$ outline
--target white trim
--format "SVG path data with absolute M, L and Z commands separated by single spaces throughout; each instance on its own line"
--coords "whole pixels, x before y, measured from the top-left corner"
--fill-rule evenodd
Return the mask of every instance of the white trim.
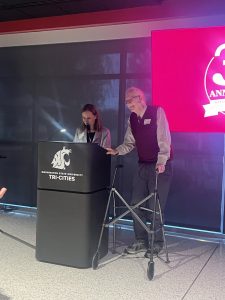
M 151 31 L 156 30 L 203 27 L 216 26 L 225 26 L 225 15 L 205 17 L 171 19 L 134 23 L 127 24 L 105 25 L 81 28 L 75 28 L 52 30 L 38 31 L 22 33 L 18 33 L 0 34 L 0 47 L 6 47 L 21 46 L 34 45 L 51 44 L 64 43 L 79 42 L 92 41 L 107 40 L 133 38 L 146 37 L 151 36 Z

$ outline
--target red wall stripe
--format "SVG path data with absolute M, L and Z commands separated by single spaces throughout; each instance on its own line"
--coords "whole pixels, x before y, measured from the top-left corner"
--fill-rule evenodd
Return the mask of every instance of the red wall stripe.
M 144 21 L 148 20 L 152 18 L 156 15 L 157 10 L 157 6 L 148 6 L 144 7 L 140 7 L 108 11 L 95 12 L 91 13 L 85 13 L 68 15 L 52 17 L 38 18 L 22 20 L 5 22 L 0 23 L 0 34 L 9 33 L 37 31 L 50 30 L 68 28 L 84 27 L 89 26 L 106 25 L 118 23 L 124 23 Z M 160 14 L 163 12 L 161 10 Z

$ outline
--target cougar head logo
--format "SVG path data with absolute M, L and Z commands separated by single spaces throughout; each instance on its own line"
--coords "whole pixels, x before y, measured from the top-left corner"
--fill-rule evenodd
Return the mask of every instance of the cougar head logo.
M 65 145 L 62 150 L 59 151 L 55 154 L 53 159 L 51 163 L 53 168 L 60 169 L 64 169 L 65 171 L 65 166 L 69 166 L 70 164 L 70 159 L 65 157 L 68 156 L 69 156 L 70 153 L 72 153 L 72 150 L 70 149 L 66 149 Z

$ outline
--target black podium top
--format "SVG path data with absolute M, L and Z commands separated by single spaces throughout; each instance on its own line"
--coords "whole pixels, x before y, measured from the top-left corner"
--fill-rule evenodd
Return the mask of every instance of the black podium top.
M 109 155 L 106 155 L 106 150 L 93 143 L 80 143 L 58 142 L 39 142 L 38 147 L 38 188 L 42 189 L 59 190 L 76 192 L 81 193 L 88 193 L 103 189 L 110 185 L 110 170 L 111 160 Z

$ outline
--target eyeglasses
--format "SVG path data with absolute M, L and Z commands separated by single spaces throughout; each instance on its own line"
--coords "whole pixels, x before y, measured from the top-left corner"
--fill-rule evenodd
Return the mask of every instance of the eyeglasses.
M 140 95 L 136 95 L 130 98 L 126 99 L 125 100 L 126 105 L 127 104 L 131 104 L 135 98 L 140 98 Z

